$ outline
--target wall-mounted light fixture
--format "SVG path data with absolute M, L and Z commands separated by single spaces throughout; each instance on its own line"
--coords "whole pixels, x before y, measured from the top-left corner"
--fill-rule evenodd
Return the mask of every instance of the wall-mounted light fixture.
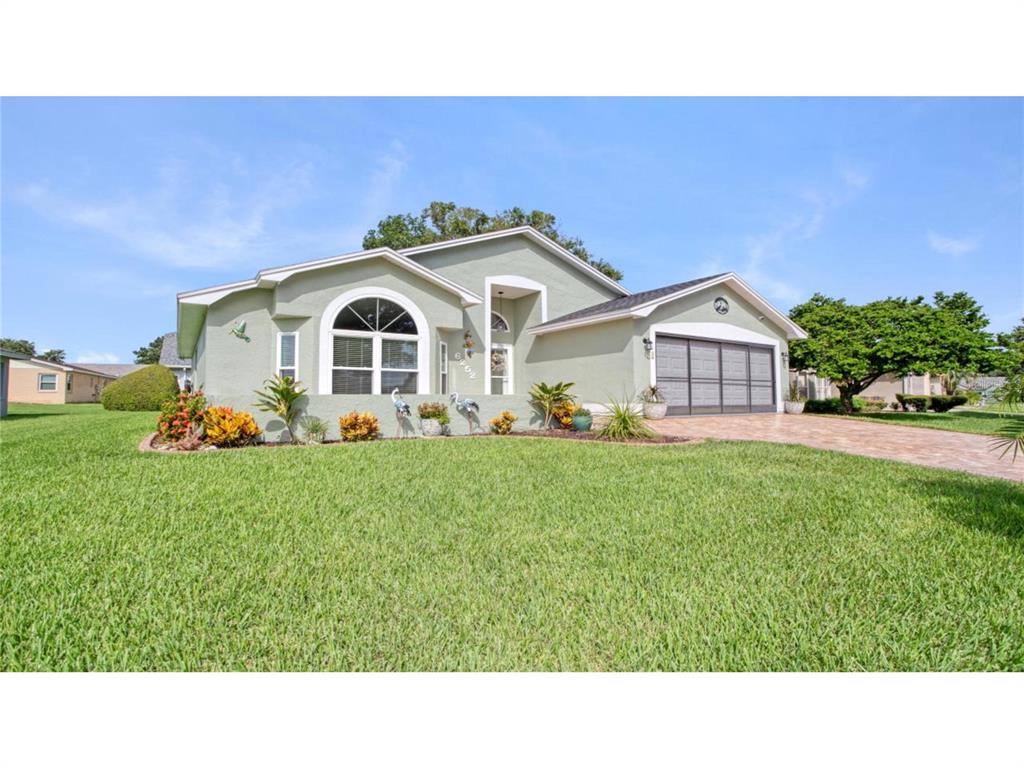
M 654 348 L 654 344 L 648 336 L 644 336 L 642 340 L 645 352 L 645 355 L 649 358 L 653 357 Z

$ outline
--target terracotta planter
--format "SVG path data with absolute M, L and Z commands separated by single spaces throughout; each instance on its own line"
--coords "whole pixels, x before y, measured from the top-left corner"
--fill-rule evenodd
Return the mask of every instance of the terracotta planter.
M 652 420 L 659 420 L 665 418 L 667 411 L 668 404 L 663 402 L 659 403 L 645 402 L 643 405 L 643 414 L 645 419 Z
M 572 418 L 573 427 L 575 431 L 582 432 L 586 432 L 591 429 L 593 420 L 591 415 L 574 415 Z
M 442 426 L 439 420 L 435 419 L 421 419 L 421 429 L 424 436 L 429 437 L 436 437 L 442 435 Z
M 803 413 L 805 405 L 804 401 L 784 401 L 784 409 L 785 413 L 794 415 Z

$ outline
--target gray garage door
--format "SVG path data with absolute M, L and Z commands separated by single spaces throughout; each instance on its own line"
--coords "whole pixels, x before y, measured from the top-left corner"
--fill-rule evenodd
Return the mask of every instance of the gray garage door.
M 657 385 L 668 402 L 670 415 L 690 415 L 716 413 L 772 412 L 776 410 L 773 350 L 767 347 L 657 335 L 655 352 Z

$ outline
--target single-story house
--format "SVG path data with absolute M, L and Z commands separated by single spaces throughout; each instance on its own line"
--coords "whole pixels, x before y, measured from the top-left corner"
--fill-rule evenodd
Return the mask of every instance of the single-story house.
M 158 364 L 168 367 L 175 375 L 180 389 L 185 389 L 187 383 L 191 383 L 191 364 L 190 360 L 179 357 L 177 343 L 177 334 L 173 332 L 164 335 Z
M 630 398 L 653 383 L 666 395 L 672 415 L 781 411 L 788 340 L 806 337 L 806 333 L 732 271 L 634 293 L 528 226 L 400 250 L 381 248 L 261 270 L 254 278 L 177 294 L 177 350 L 193 361 L 194 382 L 212 402 L 253 411 L 253 391 L 274 374 L 293 376 L 307 388 L 305 412 L 326 419 L 336 433 L 338 416 L 353 410 L 376 412 L 387 434 L 396 417 L 389 395 L 395 388 L 411 406 L 427 401 L 471 398 L 479 404 L 479 422 L 470 425 L 452 409 L 452 432 L 487 428 L 486 421 L 504 409 L 515 411 L 523 428 L 535 422 L 527 394 L 533 382 L 571 381 L 581 402 L 598 406 L 614 399 Z M 280 434 L 281 422 L 254 412 L 272 437 Z
M 0 348 L 0 418 L 7 416 L 8 396 L 8 392 L 10 377 L 10 362 L 13 360 L 28 360 L 29 356 L 22 353 Z
M 9 397 L 11 402 L 42 404 L 54 404 L 99 402 L 101 389 L 118 377 L 78 364 L 58 363 L 32 357 L 25 359 L 12 359 L 9 364 Z
M 144 364 L 132 363 L 75 363 L 76 366 L 111 376 L 115 378 L 120 378 L 128 374 L 146 367 Z
M 891 374 L 884 374 L 874 381 L 863 391 L 858 396 L 866 399 L 883 400 L 889 403 L 897 402 L 896 394 L 917 395 L 938 395 L 944 393 L 943 376 L 925 373 L 902 376 Z M 813 370 L 790 370 L 790 383 L 796 383 L 799 394 L 807 399 L 822 399 L 839 397 L 838 388 L 827 378 L 817 376 Z

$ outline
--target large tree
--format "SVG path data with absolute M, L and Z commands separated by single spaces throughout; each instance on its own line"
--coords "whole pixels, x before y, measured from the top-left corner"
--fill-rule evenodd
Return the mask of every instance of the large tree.
M 32 356 L 36 356 L 36 350 L 34 342 L 23 339 L 0 338 L 0 348 L 10 351 Z
M 149 365 L 159 363 L 163 342 L 163 336 L 159 336 L 149 344 L 133 351 L 134 359 L 136 363 Z
M 457 238 L 528 225 L 534 228 L 606 275 L 617 281 L 623 278 L 623 273 L 606 261 L 593 256 L 579 238 L 565 236 L 558 231 L 556 217 L 552 214 L 538 210 L 528 212 L 516 207 L 489 215 L 478 209 L 460 206 L 452 202 L 433 201 L 417 215 L 409 213 L 391 215 L 380 221 L 377 227 L 369 231 L 363 239 L 363 248 L 389 247 L 399 249 L 445 241 Z
M 843 410 L 853 412 L 853 398 L 885 374 L 904 375 L 931 370 L 936 360 L 934 348 L 941 321 L 937 311 L 921 298 L 890 298 L 861 305 L 848 304 L 844 299 L 834 299 L 816 293 L 808 301 L 793 308 L 789 316 L 809 333 L 809 338 L 792 342 L 790 346 L 791 365 L 798 369 L 811 369 L 834 382 L 839 391 Z
M 937 334 L 933 348 L 933 360 L 928 372 L 944 374 L 947 394 L 954 394 L 959 383 L 964 377 L 989 372 L 999 365 L 1000 359 L 993 335 L 986 331 L 988 320 L 980 304 L 966 292 L 960 291 L 949 295 L 938 291 L 934 296 L 934 306 L 937 312 Z
M 1008 375 L 1019 374 L 1024 374 L 1024 317 L 1020 323 L 1007 333 L 1001 333 L 997 335 L 997 344 L 1000 356 L 997 366 L 1002 372 Z
M 49 349 L 38 355 L 39 359 L 57 363 L 65 363 L 66 354 L 65 350 L 61 349 Z

